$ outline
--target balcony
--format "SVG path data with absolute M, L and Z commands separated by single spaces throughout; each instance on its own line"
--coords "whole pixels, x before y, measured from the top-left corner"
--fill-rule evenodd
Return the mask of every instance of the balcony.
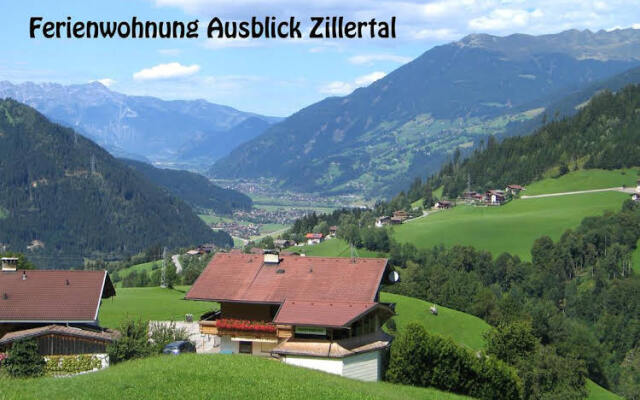
M 205 334 L 222 335 L 236 337 L 245 337 L 249 336 L 259 338 L 289 338 L 292 334 L 292 328 L 288 325 L 277 325 L 270 322 L 230 319 L 218 319 L 213 321 L 203 320 L 199 322 L 200 328 L 200 333 Z

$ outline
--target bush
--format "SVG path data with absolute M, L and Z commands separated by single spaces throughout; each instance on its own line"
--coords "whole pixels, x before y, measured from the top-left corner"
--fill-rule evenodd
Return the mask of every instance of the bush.
M 153 347 L 153 351 L 157 353 L 161 353 L 165 346 L 171 342 L 185 340 L 189 340 L 189 335 L 185 328 L 177 328 L 174 321 L 168 324 L 155 322 L 149 326 L 150 338 Z
M 110 358 L 110 363 L 114 364 L 119 362 L 137 358 L 142 358 L 148 356 L 153 353 L 153 347 L 149 342 L 148 325 L 148 321 L 140 320 L 127 320 L 122 323 L 120 327 L 121 337 L 110 345 L 107 350 Z
M 421 325 L 412 323 L 397 337 L 391 348 L 391 357 L 389 367 L 387 371 L 387 378 L 390 382 L 427 387 L 434 387 L 445 390 L 484 399 L 520 399 L 522 395 L 522 384 L 514 370 L 499 360 L 488 358 L 481 354 L 477 355 L 470 351 L 457 345 L 449 339 L 429 334 Z
M 527 357 L 535 352 L 538 340 L 533 334 L 533 330 L 530 322 L 526 321 L 518 321 L 510 323 L 501 324 L 499 328 L 494 328 L 484 334 L 487 344 L 487 353 L 496 357 L 512 365 L 518 360 Z
M 48 356 L 47 358 L 44 372 L 48 375 L 56 376 L 59 375 L 66 375 L 75 374 L 100 368 L 102 364 L 101 360 L 93 355 L 87 354 L 81 355 L 72 355 Z
M 8 354 L 8 358 L 3 363 L 3 368 L 5 368 L 8 374 L 13 377 L 34 377 L 43 375 L 44 372 L 45 362 L 44 358 L 38 353 L 38 346 L 36 342 L 31 340 L 23 340 L 14 342 Z

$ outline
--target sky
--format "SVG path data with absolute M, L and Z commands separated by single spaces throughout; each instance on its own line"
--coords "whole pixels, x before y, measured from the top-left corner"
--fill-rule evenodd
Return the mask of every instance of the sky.
M 0 23 L 0 79 L 17 83 L 27 81 L 72 84 L 100 81 L 112 90 L 132 95 L 146 95 L 169 99 L 203 99 L 247 111 L 276 116 L 286 116 L 328 96 L 344 96 L 360 86 L 366 86 L 435 46 L 458 40 L 471 33 L 485 33 L 502 36 L 517 33 L 539 34 L 554 33 L 569 29 L 607 30 L 632 27 L 640 29 L 640 8 L 635 0 L 582 1 L 556 0 L 438 0 L 428 1 L 406 0 L 271 0 L 183 0 L 35 1 L 31 0 L 3 1 Z M 211 18 L 218 17 L 226 21 L 249 19 L 253 17 L 273 16 L 279 20 L 293 16 L 305 23 L 312 16 L 343 16 L 348 20 L 360 21 L 374 19 L 388 21 L 394 15 L 397 21 L 397 37 L 393 39 L 344 39 L 338 40 L 304 39 L 222 40 L 206 38 L 206 26 Z M 69 16 L 74 21 L 130 21 L 133 16 L 143 20 L 166 21 L 200 21 L 200 37 L 195 39 L 50 39 L 29 37 L 29 19 L 35 16 L 43 17 L 45 21 L 65 21 Z

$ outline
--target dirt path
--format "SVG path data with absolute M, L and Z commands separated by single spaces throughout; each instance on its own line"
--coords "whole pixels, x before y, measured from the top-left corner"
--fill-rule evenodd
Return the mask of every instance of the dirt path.
M 635 188 L 612 187 L 614 188 L 597 189 L 585 190 L 579 191 L 565 192 L 545 194 L 535 195 L 524 195 L 519 198 L 523 199 L 528 199 L 541 198 L 561 196 L 581 194 L 603 192 L 612 191 L 616 191 L 630 194 L 635 192 Z

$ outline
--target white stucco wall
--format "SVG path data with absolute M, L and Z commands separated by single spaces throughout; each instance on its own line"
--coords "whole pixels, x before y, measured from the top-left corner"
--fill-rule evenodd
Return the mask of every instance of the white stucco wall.
M 287 364 L 318 370 L 338 375 L 342 375 L 343 367 L 343 363 L 342 359 L 323 358 L 313 357 L 289 356 L 283 356 L 281 360 Z
M 281 360 L 287 364 L 318 370 L 354 379 L 365 381 L 377 381 L 382 379 L 382 353 L 379 351 L 364 353 L 355 355 L 341 359 L 313 357 L 291 356 L 283 356 Z
M 355 355 L 343 359 L 344 366 L 342 376 L 350 378 L 365 381 L 377 381 L 382 379 L 382 356 L 379 350 Z

